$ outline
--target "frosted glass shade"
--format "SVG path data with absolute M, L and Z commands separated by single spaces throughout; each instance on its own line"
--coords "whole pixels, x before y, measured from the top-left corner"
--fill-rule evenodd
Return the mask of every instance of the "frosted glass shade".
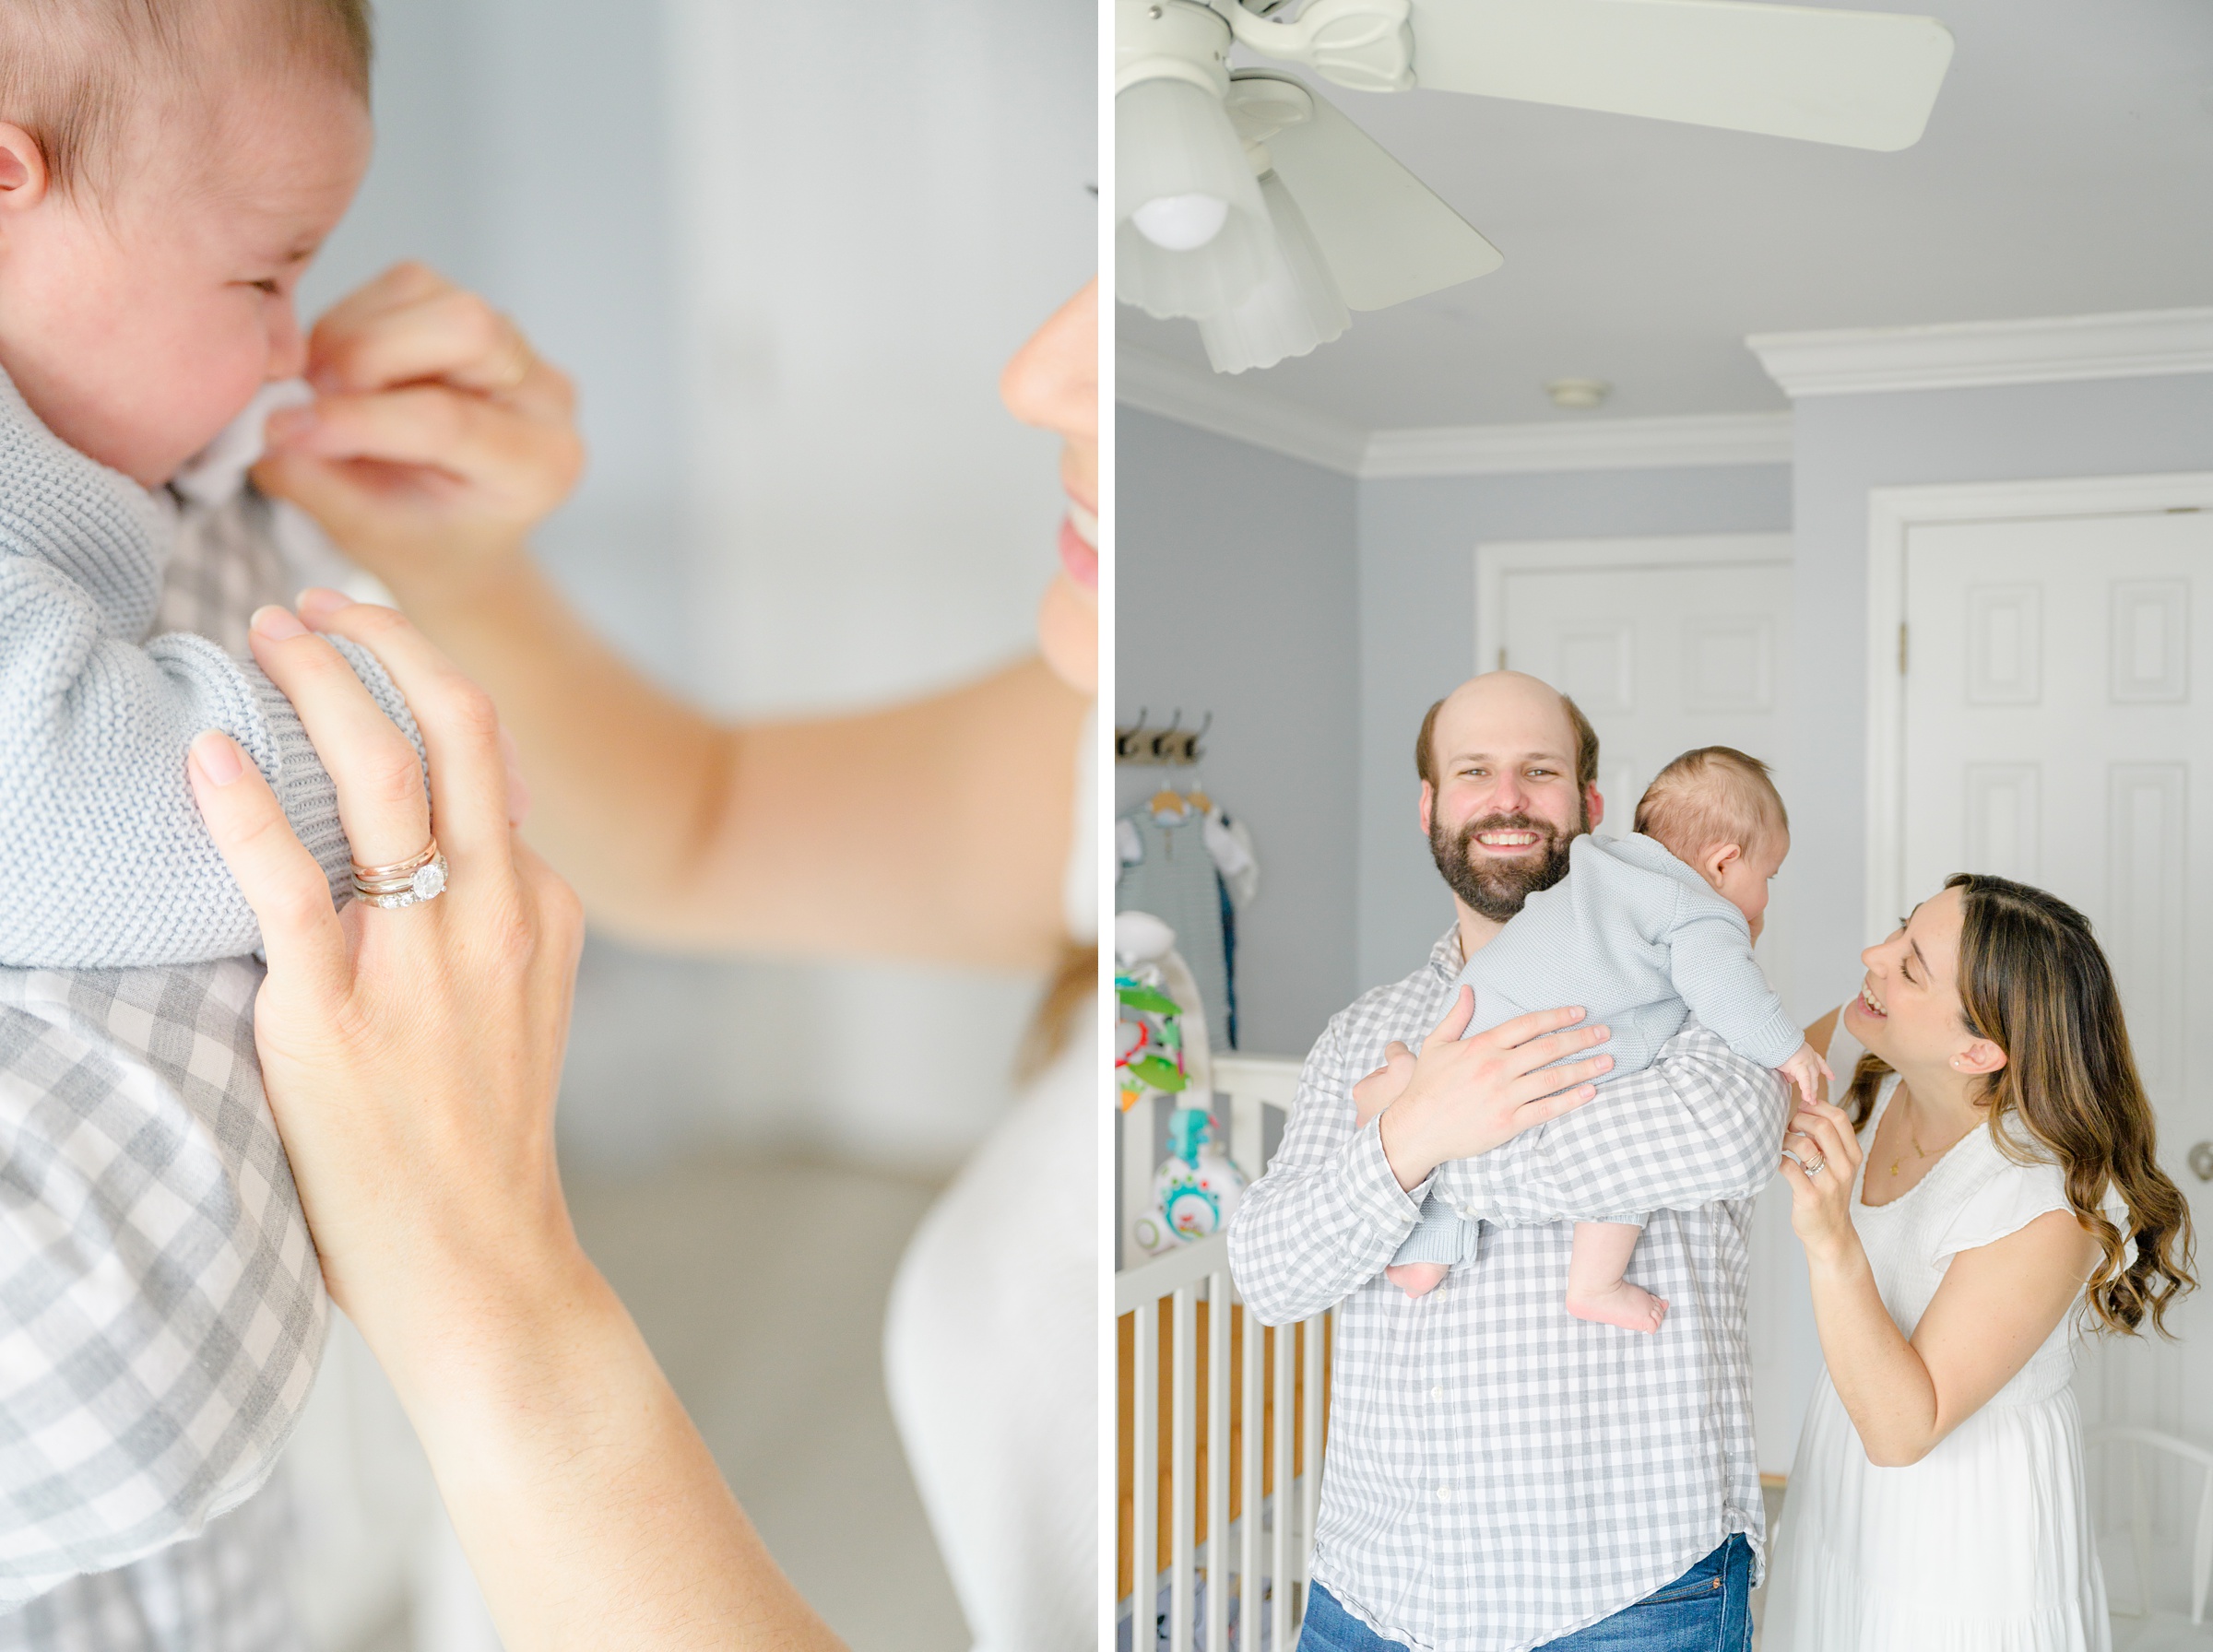
M 1163 77 L 1138 81 L 1117 97 L 1117 297 L 1159 317 L 1201 317 L 1221 312 L 1243 298 L 1258 284 L 1272 251 L 1266 207 L 1249 162 L 1218 96 L 1188 80 Z M 1189 246 L 1163 246 L 1138 225 L 1141 208 L 1147 227 L 1170 241 L 1192 241 Z M 1212 202 L 1223 204 L 1220 229 L 1197 240 L 1213 217 Z
M 1319 247 L 1287 186 L 1272 171 L 1260 180 L 1260 188 L 1271 217 L 1275 250 L 1256 287 L 1239 301 L 1215 315 L 1199 318 L 1199 330 L 1214 371 L 1233 373 L 1270 366 L 1340 336 L 1349 324 L 1349 313 Z

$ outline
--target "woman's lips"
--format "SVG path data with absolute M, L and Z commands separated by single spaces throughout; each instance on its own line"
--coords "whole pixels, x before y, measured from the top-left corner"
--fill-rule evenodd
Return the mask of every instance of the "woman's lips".
M 1063 566 L 1070 578 L 1083 589 L 1096 592 L 1098 578 L 1098 557 L 1095 543 L 1096 529 L 1095 516 L 1071 502 L 1068 515 L 1063 519 L 1059 535 L 1059 550 Z

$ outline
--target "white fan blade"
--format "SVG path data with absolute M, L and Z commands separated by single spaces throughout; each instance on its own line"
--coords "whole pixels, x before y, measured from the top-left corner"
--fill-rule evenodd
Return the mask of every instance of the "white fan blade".
M 1312 95 L 1312 116 L 1272 134 L 1265 142 L 1277 175 L 1293 195 L 1349 309 L 1377 311 L 1489 273 L 1503 264 L 1503 254 L 1325 98 Z M 1260 77 L 1297 82 L 1288 76 Z
M 1887 151 L 1908 148 L 1920 138 L 1953 53 L 1952 36 L 1938 20 L 1923 17 L 1716 0 L 1414 0 L 1412 20 L 1416 83 L 1428 88 L 1654 118 Z

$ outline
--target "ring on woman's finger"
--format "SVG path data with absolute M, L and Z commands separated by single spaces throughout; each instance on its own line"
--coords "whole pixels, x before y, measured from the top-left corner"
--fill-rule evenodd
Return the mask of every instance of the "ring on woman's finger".
M 1819 1173 L 1825 1165 L 1825 1157 L 1817 1156 L 1809 1161 L 1795 1150 L 1784 1148 L 1781 1155 L 1799 1164 L 1802 1170 L 1809 1179 Z
M 447 863 L 433 836 L 420 854 L 406 861 L 384 867 L 367 867 L 355 861 L 352 865 L 352 882 L 357 899 L 378 908 L 396 909 L 434 900 L 447 888 Z

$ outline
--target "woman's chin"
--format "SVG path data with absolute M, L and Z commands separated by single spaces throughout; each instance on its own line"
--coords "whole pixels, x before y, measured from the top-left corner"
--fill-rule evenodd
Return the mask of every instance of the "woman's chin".
M 1053 577 L 1041 602 L 1037 622 L 1039 649 L 1047 665 L 1063 681 L 1086 695 L 1096 695 L 1099 645 L 1095 596 L 1077 585 L 1064 572 Z
M 1872 1053 L 1888 1059 L 1884 1048 L 1888 1018 L 1871 1011 L 1863 999 L 1855 996 L 1843 1007 L 1842 1022 L 1863 1046 Z

